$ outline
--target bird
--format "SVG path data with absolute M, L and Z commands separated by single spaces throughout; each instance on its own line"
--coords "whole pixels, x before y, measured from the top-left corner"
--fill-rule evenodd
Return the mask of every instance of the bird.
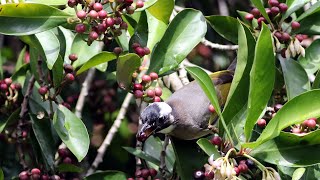
M 151 103 L 141 112 L 140 117 L 142 124 L 140 129 L 136 135 L 141 139 L 146 139 L 151 135 L 157 133 L 167 134 L 182 140 L 191 140 L 200 138 L 213 132 L 211 128 L 210 117 L 214 117 L 213 125 L 217 121 L 218 117 L 216 113 L 212 114 L 209 110 L 210 101 L 198 83 L 194 80 L 182 88 L 173 93 L 165 102 L 157 102 Z M 223 70 L 211 74 L 210 76 L 215 87 L 219 101 L 222 108 L 226 101 L 234 74 L 234 70 Z

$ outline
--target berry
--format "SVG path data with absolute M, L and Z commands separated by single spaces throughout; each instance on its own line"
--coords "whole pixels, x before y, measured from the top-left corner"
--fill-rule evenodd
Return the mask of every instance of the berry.
M 64 68 L 65 72 L 70 73 L 74 71 L 72 70 L 74 70 L 72 65 L 68 64 L 64 64 Z
M 152 72 L 148 75 L 150 76 L 152 80 L 154 80 L 158 79 L 158 74 L 154 72 Z
M 291 37 L 288 33 L 284 32 L 282 35 L 282 42 L 284 42 L 284 43 L 289 41 Z
M 104 33 L 107 29 L 106 25 L 104 24 L 98 24 L 97 29 L 99 33 Z
M 277 7 L 272 7 L 270 10 L 272 15 L 275 16 L 280 12 L 280 9 Z
M 86 17 L 86 12 L 83 10 L 79 10 L 76 14 L 79 19 L 85 19 Z
M 116 25 L 120 25 L 122 23 L 122 19 L 120 17 L 116 17 L 114 18 L 114 22 Z
M 145 55 L 145 51 L 144 48 L 140 47 L 139 47 L 135 48 L 135 50 L 136 54 L 140 57 L 143 57 Z
M 98 39 L 99 35 L 98 34 L 96 31 L 91 31 L 89 34 L 89 38 L 90 40 L 94 40 Z
M 316 126 L 316 121 L 313 119 L 308 119 L 306 123 L 307 127 L 311 129 L 314 129 Z
M 276 104 L 274 107 L 275 112 L 279 111 L 283 106 L 282 104 Z
M 278 6 L 279 4 L 278 0 L 269 0 L 268 3 L 270 6 Z
M 127 180 L 136 180 L 133 178 L 127 178 Z
M 27 138 L 28 134 L 27 131 L 22 131 L 21 135 L 23 139 L 24 138 Z
M 237 177 L 240 173 L 240 171 L 238 167 L 234 167 L 234 172 L 235 170 Z
M 71 61 L 76 61 L 78 58 L 79 57 L 75 54 L 71 54 L 70 53 L 69 58 Z
M 22 180 L 29 180 L 28 172 L 26 171 L 22 171 L 19 175 L 19 179 Z
M 97 12 L 102 10 L 103 8 L 102 4 L 100 3 L 94 3 L 93 7 L 96 12 L 97 10 Z
M 209 110 L 211 113 L 215 113 L 215 109 L 213 105 L 211 103 L 209 106 Z
M 161 98 L 157 96 L 156 95 L 153 99 L 153 102 L 161 102 Z
M 121 54 L 123 50 L 122 49 L 121 47 L 115 47 L 113 51 L 115 55 L 116 53 L 117 56 Z
M 296 127 L 294 128 L 292 128 L 292 133 L 298 134 L 301 133 L 301 129 Z
M 143 75 L 142 78 L 142 82 L 146 84 L 147 83 L 151 82 L 152 79 L 151 78 L 149 75 Z
M 68 156 L 69 155 L 69 151 L 68 150 L 63 148 L 64 149 L 58 149 L 58 151 L 59 157 L 64 158 Z
M 267 124 L 265 119 L 260 119 L 257 121 L 257 124 L 260 128 L 264 128 L 266 125 Z
M 4 80 L 5 84 L 10 85 L 12 83 L 12 79 L 10 78 L 5 78 Z
M 48 88 L 45 86 L 43 86 L 38 89 L 39 94 L 43 96 L 44 95 L 48 92 Z
M 135 83 L 133 86 L 133 89 L 136 90 L 143 90 L 143 86 L 139 83 Z
M 283 58 L 287 58 L 286 57 L 285 53 L 287 49 L 285 48 L 284 47 L 281 51 L 281 55 Z
M 120 26 L 121 29 L 127 30 L 128 28 L 128 24 L 126 22 L 122 22 Z
M 271 11 L 270 8 L 265 8 L 265 10 L 269 17 L 271 15 Z
M 155 95 L 160 97 L 162 94 L 162 89 L 158 87 L 156 87 L 155 90 Z
M 72 8 L 78 4 L 77 0 L 68 0 L 68 6 Z
M 41 178 L 41 180 L 49 180 L 49 176 L 47 175 L 42 175 Z
M 144 2 L 142 0 L 138 0 L 136 3 L 136 8 L 142 8 L 144 6 Z
M 300 28 L 300 23 L 299 22 L 293 21 L 291 24 L 292 29 L 295 30 Z
M 205 174 L 204 174 L 207 179 L 213 179 L 214 177 L 214 172 L 212 171 L 208 171 L 210 172 L 205 172 Z
M 221 137 L 217 136 L 215 136 L 211 139 L 211 143 L 214 145 L 220 146 L 222 142 L 222 141 Z
M 142 98 L 143 96 L 143 91 L 139 90 L 135 90 L 134 92 L 134 96 L 137 98 Z
M 244 173 L 248 171 L 248 166 L 244 163 L 242 163 L 238 165 L 238 168 L 240 172 Z
M 138 170 L 135 172 L 135 176 L 138 177 L 142 177 L 142 171 L 141 170 Z
M 66 164 L 72 164 L 72 159 L 70 157 L 66 157 L 63 159 L 63 163 Z
M 109 27 L 113 26 L 115 23 L 114 19 L 110 17 L 105 20 L 105 24 Z
M 107 12 L 104 10 L 102 10 L 98 12 L 99 19 L 105 19 L 107 16 Z
M 266 23 L 266 19 L 263 17 L 262 17 L 258 18 L 257 22 L 258 20 L 258 25 L 261 26 L 263 21 L 265 23 Z
M 142 174 L 143 179 L 144 178 L 149 178 L 147 177 L 151 174 L 150 173 L 148 169 L 143 169 L 141 170 Z
M 34 168 L 31 170 L 31 174 L 36 174 L 40 175 L 41 173 L 41 172 L 38 168 Z
M 150 54 L 150 49 L 148 47 L 144 47 L 144 54 L 146 55 Z
M 98 14 L 97 11 L 93 10 L 92 9 L 89 13 L 89 17 L 91 17 L 93 19 L 97 19 L 98 18 Z
M 137 136 L 137 140 L 141 142 L 143 142 L 147 139 L 147 135 L 143 132 L 141 134 Z M 141 176 L 141 170 L 139 174 L 137 170 L 135 174 L 136 176 L 136 177 L 140 177 Z M 138 176 L 137 175 L 138 173 Z M 139 175 L 140 173 L 140 176 Z
M 133 2 L 133 0 L 125 0 L 125 3 L 131 5 Z
M 151 168 L 150 170 L 149 168 L 150 175 L 151 177 L 155 177 L 157 175 L 157 171 L 155 169 Z
M 246 161 L 246 165 L 250 168 L 254 167 L 255 165 L 255 164 L 251 159 L 247 159 Z
M 200 171 L 197 171 L 194 173 L 194 177 L 196 180 L 201 179 L 203 179 L 205 176 L 204 172 L 199 170 Z
M 70 82 L 74 81 L 75 79 L 74 75 L 71 73 L 67 73 L 65 77 L 66 80 Z
M 135 9 L 133 6 L 129 6 L 125 8 L 127 9 L 126 10 L 128 14 L 133 14 Z
M 146 93 L 148 97 L 153 98 L 155 95 L 155 91 L 150 89 L 148 89 Z
M 287 11 L 288 7 L 285 3 L 280 3 L 278 6 L 281 12 L 283 13 Z
M 253 8 L 251 11 L 251 14 L 255 16 L 254 17 L 258 18 L 261 14 L 259 10 L 257 8 Z
M 281 33 L 277 31 L 277 32 L 274 33 L 275 37 L 279 40 L 283 39 L 282 38 L 282 34 Z
M 86 26 L 83 24 L 77 24 L 75 27 L 75 31 L 78 33 L 84 33 L 86 30 Z
M 249 21 L 252 21 L 254 17 L 254 15 L 249 13 L 245 15 L 245 19 Z
M 133 43 L 132 46 L 133 49 L 137 49 L 135 48 L 140 47 L 140 44 L 138 43 Z
M 295 37 L 300 41 L 298 42 L 302 42 L 304 40 L 304 36 L 301 34 L 297 34 Z

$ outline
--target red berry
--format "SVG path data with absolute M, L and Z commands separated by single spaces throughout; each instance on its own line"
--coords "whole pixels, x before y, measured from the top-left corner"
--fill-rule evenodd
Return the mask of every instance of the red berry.
M 149 75 L 143 75 L 142 78 L 142 82 L 146 84 L 147 83 L 151 82 L 152 79 L 151 78 Z
M 42 175 L 41 178 L 41 180 L 49 180 L 49 176 L 47 175 Z
M 249 13 L 245 15 L 245 19 L 249 21 L 252 21 L 254 17 L 254 15 Z
M 70 53 L 69 58 L 71 61 L 76 61 L 78 58 L 79 57 L 75 54 L 71 54 Z
M 136 49 L 135 47 L 135 51 L 138 56 L 143 57 L 145 54 L 145 52 L 144 48 L 141 47 L 137 47 Z
M 144 54 L 146 55 L 150 54 L 150 49 L 148 47 L 144 47 Z
M 127 178 L 127 180 L 136 180 L 133 178 Z
M 28 135 L 27 131 L 22 131 L 22 135 L 21 133 L 22 138 L 27 138 Z
M 19 179 L 22 180 L 29 180 L 28 172 L 26 171 L 22 171 L 19 175 Z
M 288 7 L 285 3 L 280 3 L 278 6 L 281 12 L 283 13 L 287 11 Z
M 298 42 L 302 42 L 304 39 L 303 35 L 301 34 L 297 34 L 295 37 L 300 41 Z
M 76 13 L 78 18 L 81 19 L 85 19 L 86 17 L 86 12 L 84 10 L 80 10 Z
M 316 127 L 316 121 L 313 119 L 308 119 L 306 124 L 308 128 L 313 129 Z
M 104 10 L 102 10 L 98 12 L 99 19 L 105 19 L 107 16 L 107 12 Z
M 115 47 L 113 51 L 115 55 L 116 53 L 117 56 L 121 54 L 123 50 L 122 49 L 121 47 Z
M 133 2 L 133 0 L 125 0 L 125 3 L 131 5 Z
M 103 8 L 102 4 L 100 3 L 94 3 L 93 7 L 96 12 L 97 10 L 97 12 L 102 10 Z
M 155 91 L 151 89 L 148 89 L 146 93 L 148 97 L 153 98 L 155 95 Z
M 151 168 L 150 170 L 149 168 L 150 175 L 151 177 L 155 177 L 157 175 L 157 171 L 155 169 Z
M 158 74 L 154 72 L 152 72 L 149 74 L 152 80 L 154 80 L 158 79 Z
M 143 90 L 143 86 L 139 83 L 135 83 L 133 86 L 133 89 L 136 90 Z
M 214 177 L 214 172 L 212 171 L 207 172 L 209 171 L 205 172 L 205 177 L 208 179 L 213 179 Z
M 128 14 L 133 14 L 135 9 L 133 6 L 129 6 L 125 8 L 127 9 L 126 10 Z
M 98 14 L 97 11 L 93 10 L 92 9 L 89 13 L 89 17 L 91 17 L 93 19 L 97 19 L 98 18 Z
M 279 4 L 278 0 L 269 0 L 268 3 L 270 6 L 278 6 Z
M 10 85 L 12 83 L 12 79 L 10 78 L 5 78 L 4 80 L 5 84 Z
M 120 17 L 116 17 L 115 16 L 114 21 L 116 25 L 120 25 L 122 22 L 122 18 Z
M 94 40 L 98 39 L 99 35 L 98 34 L 96 31 L 91 31 L 89 34 L 89 38 L 90 40 Z
M 257 8 L 253 8 L 251 11 L 251 14 L 255 16 L 254 17 L 258 18 L 261 14 L 259 10 Z
M 5 91 L 9 90 L 8 89 L 8 85 L 4 83 L 0 84 L 0 90 Z
M 142 98 L 143 96 L 143 91 L 139 90 L 135 90 L 134 92 L 134 96 L 137 98 Z
M 265 24 L 267 22 L 265 18 L 263 17 L 261 17 L 259 18 L 258 18 L 257 22 L 258 20 L 258 25 L 261 26 L 263 21 Z
M 300 23 L 299 22 L 293 21 L 291 24 L 292 29 L 295 30 L 300 28 Z
M 138 43 L 133 43 L 132 46 L 133 49 L 137 49 L 135 48 L 140 47 L 140 44 Z
M 126 22 L 122 22 L 120 26 L 121 29 L 127 30 L 128 28 L 128 24 Z
M 40 95 L 44 95 L 48 92 L 48 88 L 45 86 L 43 86 L 39 88 L 38 91 Z
M 138 0 L 136 3 L 136 8 L 142 8 L 144 6 L 144 2 L 142 0 Z
M 284 43 L 289 41 L 291 37 L 288 33 L 284 32 L 282 35 L 282 42 L 284 42 Z
M 72 159 L 69 157 L 67 157 L 63 159 L 63 163 L 66 164 L 72 164 Z
M 222 141 L 221 137 L 217 136 L 215 136 L 211 139 L 211 143 L 214 145 L 220 146 L 222 142 Z
M 68 0 L 68 6 L 72 8 L 78 4 L 77 0 Z
M 240 171 L 238 167 L 234 167 L 234 172 L 235 170 L 237 177 L 240 173 Z
M 213 105 L 211 103 L 209 106 L 209 110 L 211 113 L 215 113 L 215 109 Z
M 97 28 L 98 32 L 102 34 L 103 33 L 107 30 L 107 28 L 105 24 L 103 22 L 102 24 L 98 24 Z
M 83 24 L 77 24 L 75 27 L 75 31 L 78 33 L 84 33 L 86 30 L 86 26 Z
M 105 24 L 109 27 L 113 26 L 115 23 L 114 19 L 110 17 L 105 20 Z
M 284 58 L 286 58 L 286 54 L 285 53 L 287 49 L 285 48 L 284 47 L 281 51 L 281 56 Z
M 280 9 L 277 7 L 272 7 L 270 10 L 272 15 L 275 16 L 280 12 Z
M 257 124 L 260 128 L 264 128 L 266 125 L 267 124 L 265 119 L 260 119 L 257 121 Z
M 274 107 L 275 112 L 279 111 L 283 106 L 282 104 L 276 104 Z
M 277 32 L 274 33 L 275 37 L 279 40 L 283 39 L 282 38 L 282 34 L 281 33 L 277 31 Z
M 41 172 L 38 168 L 34 168 L 31 170 L 31 174 L 39 174 L 40 176 Z
M 244 163 L 242 163 L 238 165 L 238 168 L 240 172 L 245 173 L 248 171 L 248 166 Z
M 71 73 L 67 73 L 65 77 L 66 80 L 70 82 L 74 81 L 75 79 L 74 75 Z
M 69 151 L 68 150 L 63 148 L 64 149 L 58 149 L 58 151 L 59 157 L 64 158 L 68 156 L 69 155 Z
M 160 97 L 162 94 L 162 89 L 160 87 L 156 87 L 155 90 L 155 95 Z
M 138 170 L 135 172 L 135 176 L 138 177 L 142 177 L 142 171 L 141 170 Z
M 271 11 L 270 8 L 265 8 L 265 10 L 269 17 L 271 15 Z
M 74 70 L 72 65 L 68 64 L 64 64 L 64 68 L 65 72 L 70 73 L 74 71 L 72 70 Z
M 156 95 L 153 99 L 153 102 L 161 102 L 161 98 L 157 96 Z
M 147 177 L 151 174 L 150 173 L 148 169 L 143 169 L 141 170 L 142 174 L 142 177 L 147 178 L 149 178 Z

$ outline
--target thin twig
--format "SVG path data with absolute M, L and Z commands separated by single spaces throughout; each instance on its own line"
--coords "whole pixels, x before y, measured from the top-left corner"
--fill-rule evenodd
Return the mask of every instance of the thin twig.
M 225 0 L 218 0 L 218 5 L 220 14 L 224 16 L 229 16 L 229 13 L 228 6 Z
M 90 168 L 87 172 L 86 176 L 90 175 L 91 174 L 96 170 L 98 166 L 103 160 L 104 155 L 113 138 L 121 124 L 121 123 L 124 118 L 127 111 L 127 109 L 131 100 L 134 94 L 128 93 L 125 98 L 124 102 L 122 104 L 121 108 L 117 117 L 109 131 L 102 144 L 97 151 L 98 153 Z
M 214 49 L 225 50 L 236 50 L 238 49 L 238 45 L 223 45 L 211 42 L 208 40 L 204 38 L 203 38 L 201 42 L 206 46 L 210 47 Z
M 211 74 L 212 72 L 199 66 L 192 63 L 187 59 L 186 59 L 181 63 L 186 67 L 198 67 L 205 71 L 207 74 Z
M 183 63 L 180 63 L 179 68 L 179 77 L 183 85 L 186 85 L 190 82 L 187 76 L 187 72 Z

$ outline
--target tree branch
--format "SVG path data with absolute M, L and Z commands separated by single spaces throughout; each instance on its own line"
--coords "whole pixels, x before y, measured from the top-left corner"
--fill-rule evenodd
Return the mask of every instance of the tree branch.
M 238 45 L 223 45 L 211 42 L 204 38 L 203 38 L 201 42 L 206 46 L 210 47 L 214 49 L 225 50 L 236 50 L 238 49 Z

